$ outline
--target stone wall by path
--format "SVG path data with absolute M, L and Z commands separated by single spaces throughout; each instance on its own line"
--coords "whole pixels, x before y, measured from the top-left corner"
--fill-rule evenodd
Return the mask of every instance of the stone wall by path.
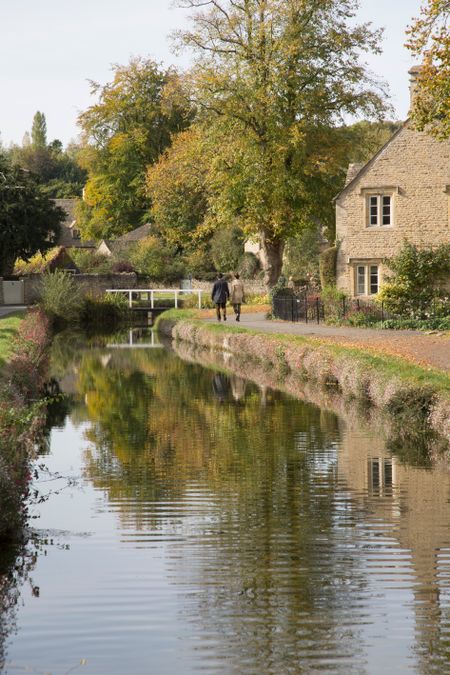
M 170 289 L 180 289 L 180 283 L 164 283 L 132 273 L 119 273 L 115 274 L 77 274 L 72 277 L 82 290 L 84 294 L 98 297 L 104 294 L 107 289 L 161 288 Z M 36 303 L 39 299 L 42 274 L 34 274 L 22 278 L 24 282 L 24 304 L 29 305 Z M 266 288 L 259 281 L 244 282 L 247 294 L 266 294 Z M 195 290 L 204 290 L 205 294 L 209 294 L 213 286 L 212 282 L 200 281 L 194 279 L 191 286 Z M 3 303 L 0 282 L 0 305 Z
M 387 372 L 368 366 L 363 351 L 360 358 L 343 348 L 336 350 L 318 341 L 300 338 L 281 340 L 275 336 L 260 333 L 227 331 L 224 326 L 209 325 L 195 320 L 170 320 L 162 316 L 158 323 L 158 330 L 174 340 L 175 350 L 178 344 L 189 343 L 200 350 L 223 353 L 225 365 L 233 363 L 243 377 L 254 379 L 255 372 L 264 372 L 283 389 L 289 383 L 289 392 L 306 391 L 305 387 L 310 387 L 308 396 L 311 400 L 311 388 L 324 389 L 341 398 L 343 402 L 352 400 L 389 416 L 390 412 L 399 420 L 411 413 L 412 418 L 427 414 L 421 422 L 428 431 L 436 433 L 443 441 L 446 451 L 450 450 L 450 397 L 434 392 L 431 387 L 420 386 Z

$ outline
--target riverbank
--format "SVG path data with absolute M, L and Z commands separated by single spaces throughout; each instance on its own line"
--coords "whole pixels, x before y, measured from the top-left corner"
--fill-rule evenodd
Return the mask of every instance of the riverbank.
M 265 374 L 268 382 L 276 382 L 284 388 L 287 382 L 292 393 L 308 384 L 335 394 L 344 401 L 353 400 L 386 416 L 406 435 L 409 431 L 424 438 L 428 433 L 438 435 L 442 442 L 437 443 L 440 449 L 450 450 L 450 377 L 444 370 L 420 367 L 400 357 L 376 351 L 310 336 L 289 335 L 283 332 L 283 325 L 278 324 L 280 332 L 268 334 L 258 330 L 215 323 L 199 318 L 195 311 L 170 311 L 160 316 L 157 324 L 160 331 L 177 342 L 191 343 L 199 349 L 225 353 L 227 365 L 231 363 L 234 371 L 253 379 L 254 373 Z
M 21 317 L 13 317 L 9 319 L 2 319 L 0 323 L 0 335 L 3 335 L 3 349 L 4 361 L 0 373 L 0 540 L 19 537 L 23 526 L 26 512 L 25 504 L 31 475 L 31 463 L 43 434 L 46 418 L 45 404 L 42 400 L 45 380 L 47 375 L 47 359 L 51 336 L 51 330 L 48 318 L 38 310 L 34 310 Z

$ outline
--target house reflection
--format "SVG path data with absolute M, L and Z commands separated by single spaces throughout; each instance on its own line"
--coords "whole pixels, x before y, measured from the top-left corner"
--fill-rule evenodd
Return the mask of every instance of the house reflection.
M 367 514 L 367 522 L 377 527 L 377 533 L 397 542 L 400 548 L 410 552 L 410 563 L 403 562 L 406 575 L 413 573 L 415 580 L 413 586 L 417 639 L 419 655 L 425 659 L 425 673 L 431 666 L 431 659 L 445 657 L 450 651 L 447 637 L 450 631 L 450 611 L 449 607 L 450 581 L 450 475 L 439 468 L 429 469 L 405 464 L 388 453 L 382 438 L 349 427 L 344 430 L 338 461 L 338 475 L 340 482 L 350 490 L 354 499 L 362 504 Z

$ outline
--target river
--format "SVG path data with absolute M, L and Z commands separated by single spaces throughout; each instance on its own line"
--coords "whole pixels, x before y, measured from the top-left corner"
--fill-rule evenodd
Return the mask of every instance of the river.
M 38 496 L 30 508 L 31 541 L 24 550 L 3 550 L 0 555 L 0 645 L 1 673 L 116 675 L 242 673 L 249 674 L 312 673 L 365 674 L 450 672 L 450 478 L 447 472 L 415 456 L 391 454 L 378 430 L 233 375 L 185 361 L 145 334 L 136 348 L 126 349 L 127 335 L 86 342 L 78 337 L 59 336 L 52 354 L 52 374 L 67 397 L 54 405 L 47 453 L 39 458 Z

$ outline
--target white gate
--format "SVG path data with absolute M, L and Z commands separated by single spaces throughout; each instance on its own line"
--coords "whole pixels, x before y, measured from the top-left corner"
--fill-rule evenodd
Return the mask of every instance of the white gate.
M 23 280 L 18 280 L 14 281 L 3 281 L 3 299 L 5 305 L 20 305 L 24 304 L 24 284 Z

